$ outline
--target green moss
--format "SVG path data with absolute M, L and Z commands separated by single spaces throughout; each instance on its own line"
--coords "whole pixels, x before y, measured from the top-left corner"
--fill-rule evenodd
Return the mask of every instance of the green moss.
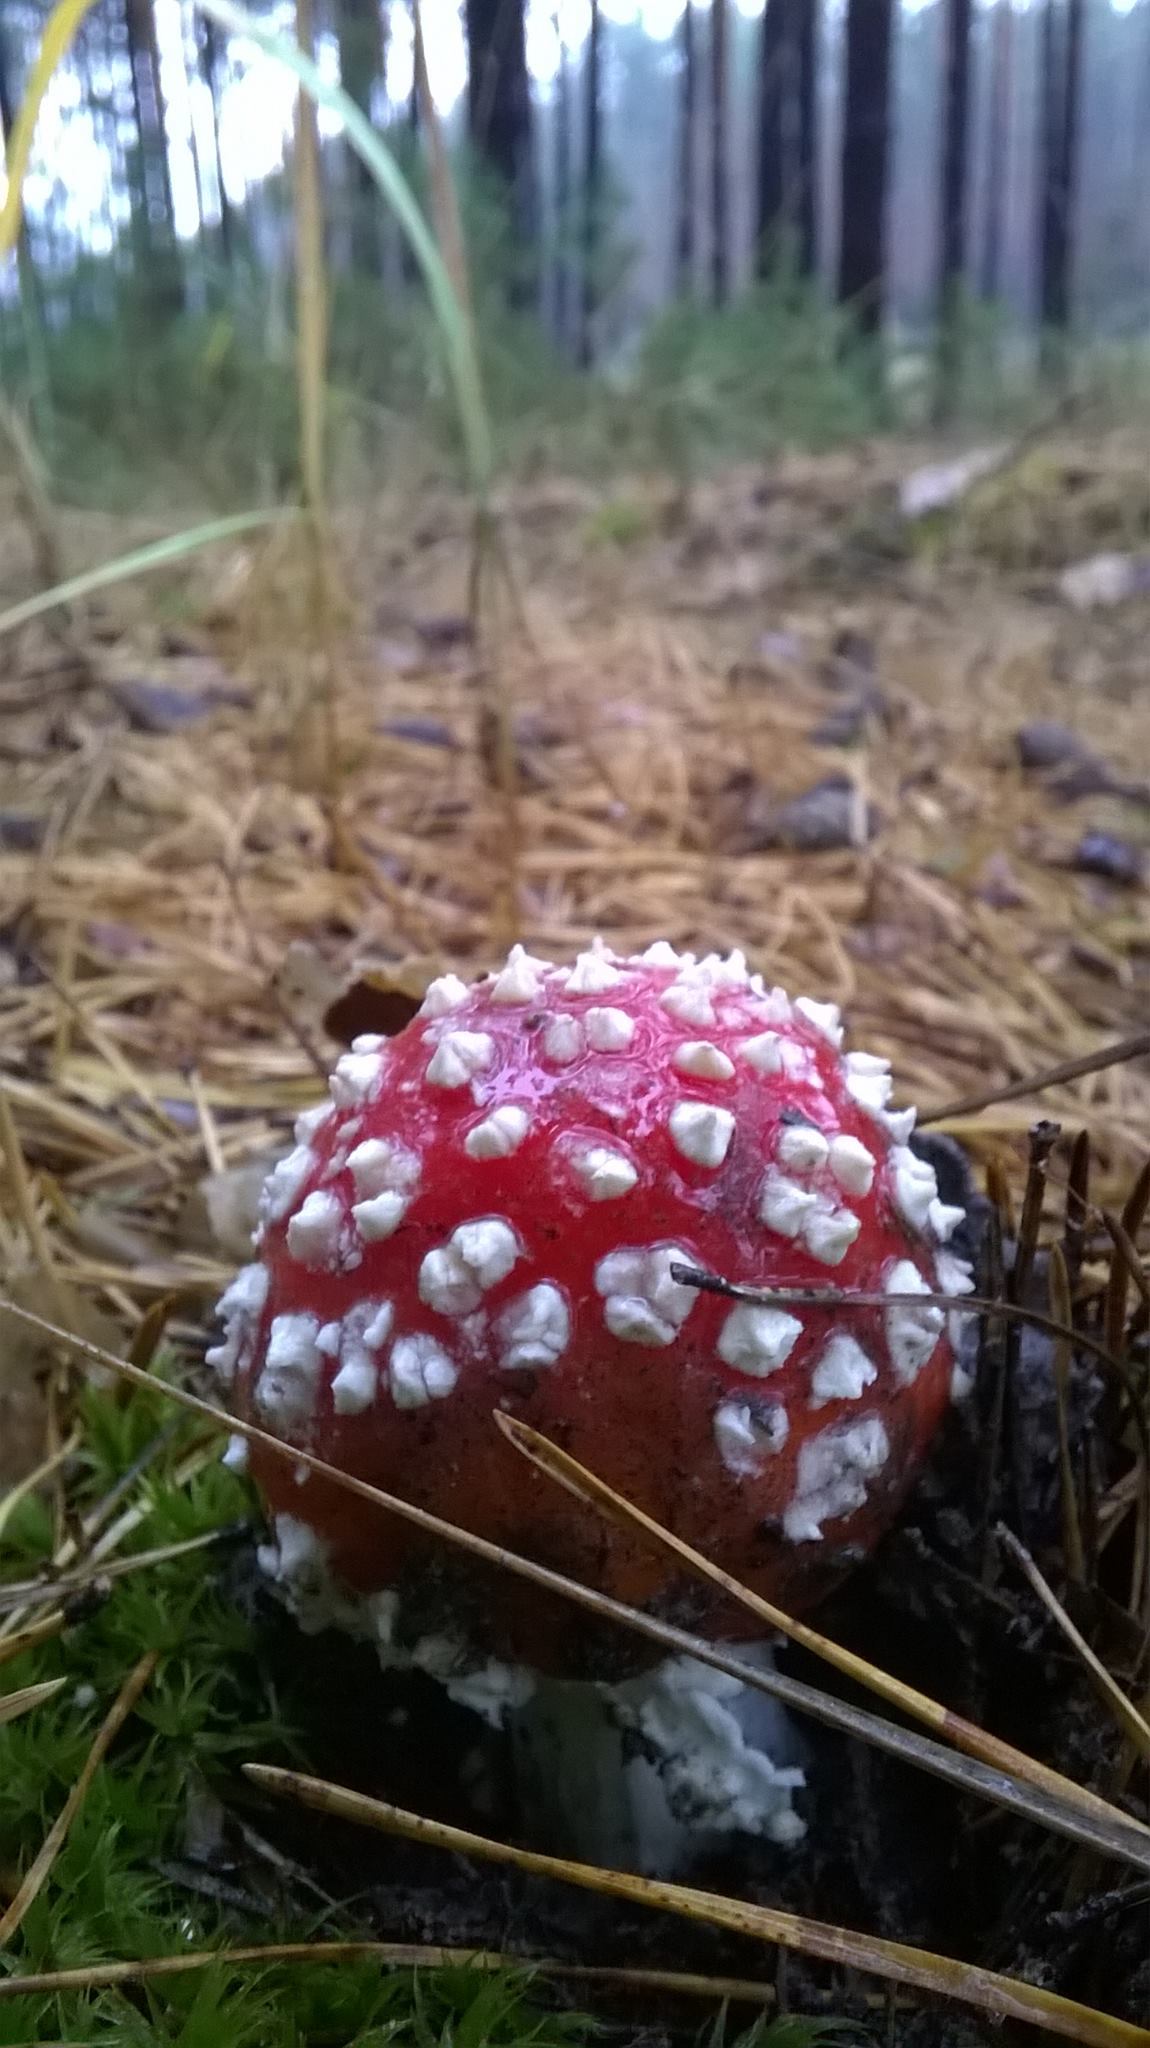
M 251 1628 L 200 1551 L 118 1581 L 102 1604 L 60 1638 L 2 1668 L 8 1688 L 62 1675 L 69 1685 L 47 1708 L 0 1729 L 0 1856 L 8 1872 L 26 1867 L 77 1776 L 108 1706 L 142 1651 L 156 1648 L 162 1661 L 106 1766 L 99 1771 L 57 1862 L 0 1968 L 8 1972 L 66 1969 L 205 1946 L 310 1938 L 313 1926 L 229 1925 L 226 1907 L 177 1887 L 164 1875 L 166 1862 L 184 1855 L 189 1785 L 215 1784 L 226 1797 L 228 1772 L 243 1758 L 282 1752 L 291 1728 L 259 1664 Z M 527 1972 L 493 1977 L 460 1969 L 417 1974 L 365 1964 L 214 1967 L 149 1983 L 85 1993 L 0 2000 L 0 2043 L 180 2044 L 180 2048 L 318 2048 L 320 2044 L 412 2042 L 418 2048 L 551 2048 L 592 2031 L 593 2022 L 552 2015 L 533 2002 Z M 157 1399 L 143 1395 L 123 1404 L 103 1394 L 86 1400 L 84 1468 L 73 1502 L 80 1511 L 93 1506 L 160 1435 L 163 1447 L 129 1497 L 147 1499 L 150 1510 L 120 1555 L 228 1527 L 252 1513 L 244 1487 L 212 1456 L 186 1487 L 175 1483 L 176 1469 L 203 1437 L 195 1424 L 174 1426 Z M 24 1503 L 0 1543 L 0 1571 L 8 1581 L 28 1578 L 49 1554 L 52 1524 L 42 1501 Z M 362 1938 L 363 1928 L 325 1921 L 326 1938 Z

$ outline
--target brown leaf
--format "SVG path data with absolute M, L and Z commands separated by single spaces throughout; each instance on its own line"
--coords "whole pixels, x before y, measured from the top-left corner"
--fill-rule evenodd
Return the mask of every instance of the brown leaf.
M 390 1037 L 398 1034 L 416 1014 L 430 981 L 446 970 L 446 962 L 435 956 L 410 956 L 404 960 L 376 967 L 364 967 L 328 1006 L 323 1017 L 324 1030 L 340 1043 L 349 1044 L 359 1034 L 374 1033 Z

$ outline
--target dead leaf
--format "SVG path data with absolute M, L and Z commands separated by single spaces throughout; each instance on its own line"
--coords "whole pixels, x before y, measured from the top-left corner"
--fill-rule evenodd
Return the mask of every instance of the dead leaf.
M 949 462 L 926 465 L 912 472 L 900 483 L 898 496 L 899 512 L 904 519 L 912 521 L 948 508 L 962 499 L 973 485 L 1001 468 L 1012 452 L 1010 443 L 998 443 L 971 451 Z
M 1150 554 L 1130 554 L 1104 551 L 1064 569 L 1058 580 L 1058 592 L 1076 611 L 1113 607 L 1150 592 Z
M 348 1046 L 360 1034 L 397 1035 L 417 1012 L 431 980 L 447 971 L 448 964 L 441 957 L 420 955 L 377 966 L 360 965 L 353 978 L 329 1004 L 322 1019 L 325 1031 L 337 1041 Z

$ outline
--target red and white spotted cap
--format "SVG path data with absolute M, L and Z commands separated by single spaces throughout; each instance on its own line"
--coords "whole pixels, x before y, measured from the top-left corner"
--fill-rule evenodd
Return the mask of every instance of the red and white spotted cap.
M 888 1108 L 893 1083 L 885 1059 L 842 1050 L 837 1008 L 765 987 L 739 953 L 695 959 L 661 942 L 628 959 L 597 943 L 570 966 L 554 966 L 514 946 L 503 968 L 472 987 L 450 974 L 432 983 L 418 1015 L 395 1039 L 360 1038 L 334 1068 L 330 1103 L 307 1112 L 264 1190 L 257 1258 L 224 1295 L 225 1341 L 210 1355 L 244 1417 L 438 1514 L 655 1610 L 732 1630 L 655 1550 L 604 1524 L 523 1462 L 492 1425 L 496 1406 L 521 1416 L 730 1571 L 789 1609 L 809 1605 L 849 1560 L 875 1542 L 914 1477 L 949 1397 L 953 1359 L 945 1311 L 924 1301 L 865 1308 L 737 1305 L 676 1281 L 679 1261 L 750 1284 L 893 1295 L 970 1291 L 970 1269 L 944 1248 L 964 1213 L 940 1202 L 933 1169 L 908 1146 L 914 1111 Z M 302 1529 L 334 1577 L 356 1591 L 435 1600 L 445 1561 L 404 1524 L 255 1450 L 254 1475 L 297 1550 Z M 576 1625 L 572 1614 L 508 1579 L 453 1593 L 452 1628 L 540 1668 L 562 1663 Z

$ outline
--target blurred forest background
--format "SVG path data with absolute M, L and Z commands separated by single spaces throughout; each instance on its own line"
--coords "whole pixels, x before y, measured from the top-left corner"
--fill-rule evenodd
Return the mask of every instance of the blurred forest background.
M 765 453 L 783 443 L 813 446 L 891 426 L 1018 424 L 1071 374 L 1116 378 L 1133 403 L 1150 302 L 1150 0 L 687 0 L 461 0 L 423 0 L 423 28 L 433 92 L 458 169 L 487 387 L 504 461 L 590 471 Z M 291 490 L 296 480 L 291 166 L 294 80 L 180 0 L 99 0 L 49 91 L 28 181 L 19 262 L 0 282 L 0 375 L 27 416 L 59 489 L 76 502 L 229 502 Z M 378 481 L 409 455 L 412 434 L 443 456 L 454 429 L 421 285 L 363 165 L 321 114 L 321 168 L 331 286 L 332 449 Z M 297 35 L 385 135 L 419 188 L 427 152 L 413 80 L 413 0 L 301 0 L 260 14 Z M 0 119 L 9 134 L 49 10 L 44 0 L 7 0 L 0 18 Z

